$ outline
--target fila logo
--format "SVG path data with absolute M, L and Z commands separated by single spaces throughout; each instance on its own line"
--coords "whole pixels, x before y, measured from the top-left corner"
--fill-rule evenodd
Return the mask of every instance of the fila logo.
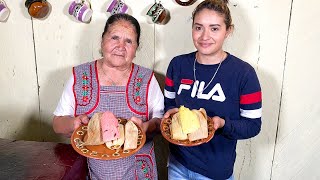
M 220 83 L 215 84 L 215 86 L 211 89 L 209 93 L 205 94 L 206 93 L 203 93 L 205 85 L 205 82 L 203 81 L 200 82 L 200 86 L 198 79 L 191 87 L 190 83 L 184 84 L 181 83 L 178 90 L 177 94 L 180 95 L 183 90 L 190 90 L 192 87 L 191 96 L 193 98 L 197 96 L 198 99 L 203 99 L 208 100 L 211 98 L 212 100 L 221 102 L 225 101 L 226 98 L 221 86 Z

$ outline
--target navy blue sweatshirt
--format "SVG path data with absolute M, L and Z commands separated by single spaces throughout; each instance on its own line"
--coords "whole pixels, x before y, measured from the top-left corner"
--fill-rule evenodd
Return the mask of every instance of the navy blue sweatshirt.
M 190 170 L 194 171 L 207 177 L 217 180 L 224 180 L 228 178 L 232 175 L 236 154 L 237 139 L 247 139 L 256 136 L 260 131 L 261 127 L 262 99 L 261 90 L 258 78 L 253 67 L 240 59 L 228 53 L 227 57 L 222 63 L 213 81 L 209 84 L 210 81 L 218 67 L 218 64 L 210 65 L 206 65 L 195 62 L 195 52 L 191 53 L 178 56 L 172 59 L 168 67 L 166 76 L 164 93 L 165 95 L 165 111 L 175 107 L 179 108 L 182 105 L 191 109 L 195 109 L 204 108 L 210 117 L 217 116 L 225 119 L 225 126 L 217 130 L 213 138 L 210 142 L 194 147 L 187 147 L 170 144 L 170 152 L 180 163 Z M 194 62 L 195 64 L 195 77 L 194 74 Z

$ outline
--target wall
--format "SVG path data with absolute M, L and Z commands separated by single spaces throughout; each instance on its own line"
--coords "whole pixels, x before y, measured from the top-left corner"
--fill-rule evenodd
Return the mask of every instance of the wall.
M 242 179 L 246 180 L 267 179 L 277 180 L 290 179 L 320 179 L 320 173 L 316 168 L 320 160 L 320 139 L 318 133 L 320 129 L 320 121 L 318 116 L 320 112 L 319 97 L 316 93 L 320 85 L 318 79 L 320 62 L 317 57 L 320 23 L 316 19 L 320 14 L 317 8 L 320 4 L 318 0 L 301 1 L 285 0 L 281 1 L 271 0 L 267 1 L 253 0 L 230 0 L 229 6 L 231 10 L 235 27 L 235 31 L 227 41 L 224 49 L 250 63 L 257 71 L 263 91 L 263 124 L 261 133 L 255 138 L 239 141 L 237 149 L 237 158 L 234 174 L 237 180 Z M 109 15 L 104 11 L 109 1 L 91 0 L 94 13 L 90 24 L 79 23 L 69 16 L 67 12 L 70 1 L 49 1 L 52 7 L 49 17 L 42 20 L 30 18 L 24 6 L 24 2 L 6 0 L 11 12 L 8 22 L 0 22 L 0 82 L 2 86 L 0 90 L 0 138 L 32 140 L 41 141 L 69 141 L 58 136 L 53 132 L 51 124 L 52 114 L 63 89 L 64 84 L 71 74 L 71 67 L 100 57 L 99 51 L 100 39 L 104 24 Z M 191 12 L 200 0 L 191 6 L 185 7 L 178 5 L 174 0 L 166 0 L 161 3 L 170 11 L 171 19 L 167 25 L 156 25 L 148 23 L 146 13 L 148 9 L 154 2 L 149 0 L 124 0 L 130 7 L 129 13 L 135 16 L 141 24 L 142 28 L 141 46 L 136 58 L 135 62 L 155 70 L 158 79 L 162 87 L 165 72 L 169 62 L 175 55 L 189 52 L 194 50 L 191 39 Z M 164 167 L 166 149 L 157 148 L 162 167 Z M 162 147 L 168 144 L 157 136 L 158 147 Z M 165 168 L 160 168 L 162 174 L 166 173 Z

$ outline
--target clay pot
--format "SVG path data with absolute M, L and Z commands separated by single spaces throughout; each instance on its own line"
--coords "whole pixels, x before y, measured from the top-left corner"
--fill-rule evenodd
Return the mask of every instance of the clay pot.
M 45 0 L 26 0 L 25 5 L 28 9 L 28 13 L 29 13 L 31 17 L 36 18 L 43 18 L 48 14 L 49 10 L 49 5 L 47 1 Z

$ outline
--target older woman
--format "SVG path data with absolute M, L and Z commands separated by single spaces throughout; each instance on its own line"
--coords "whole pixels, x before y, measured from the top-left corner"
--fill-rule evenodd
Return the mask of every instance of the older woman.
M 65 135 L 70 137 L 73 131 L 82 124 L 87 124 L 91 116 L 96 112 L 111 111 L 115 116 L 130 119 L 140 125 L 149 137 L 152 133 L 159 130 L 160 119 L 163 114 L 163 96 L 157 81 L 154 76 L 153 71 L 133 63 L 139 43 L 140 35 L 140 26 L 137 20 L 133 17 L 127 14 L 114 14 L 107 20 L 102 37 L 101 47 L 102 51 L 102 58 L 88 63 L 82 64 L 73 68 L 73 75 L 68 82 L 57 107 L 54 113 L 53 126 L 56 133 Z M 88 158 L 89 171 L 91 179 L 157 179 L 157 171 L 152 141 L 147 141 L 143 147 L 134 155 L 118 160 L 100 160 Z

